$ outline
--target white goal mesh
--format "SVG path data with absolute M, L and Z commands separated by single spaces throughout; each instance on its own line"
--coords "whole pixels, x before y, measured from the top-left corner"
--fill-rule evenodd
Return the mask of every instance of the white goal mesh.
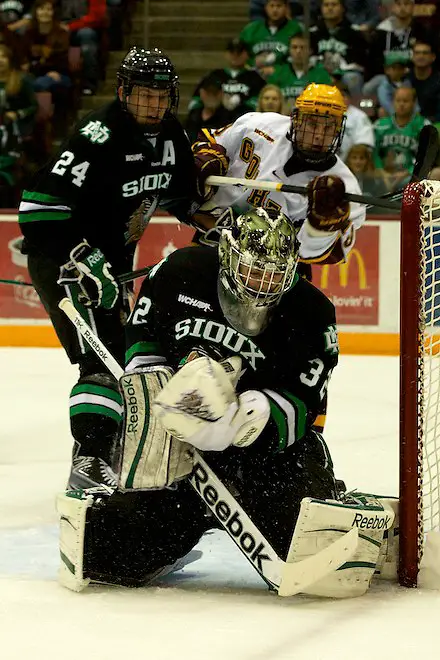
M 401 280 L 401 501 L 401 535 L 400 582 L 409 586 L 415 586 L 423 552 L 426 533 L 440 530 L 440 181 L 424 181 L 407 187 L 402 205 Z
M 440 181 L 427 181 L 422 184 L 423 190 L 420 200 L 422 227 L 421 270 L 425 275 L 424 287 L 422 285 L 422 330 L 424 335 L 423 368 L 423 381 L 422 449 L 423 470 L 422 485 L 423 491 L 422 506 L 423 528 L 425 532 L 440 529 L 440 512 L 439 503 L 440 483 L 439 479 L 440 455 L 440 258 Z

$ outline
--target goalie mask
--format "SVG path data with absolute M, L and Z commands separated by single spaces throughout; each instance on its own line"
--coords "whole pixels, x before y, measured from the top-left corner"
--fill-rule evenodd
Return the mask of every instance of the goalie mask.
M 130 113 L 143 128 L 145 133 L 152 136 L 158 134 L 163 120 L 171 116 L 176 116 L 179 98 L 179 79 L 174 67 L 169 58 L 161 51 L 157 49 L 150 50 L 134 45 L 128 52 L 122 61 L 117 74 L 118 96 L 123 108 Z
M 234 328 L 245 335 L 253 336 L 262 332 L 267 325 L 273 308 L 278 304 L 281 298 L 293 285 L 299 253 L 299 243 L 296 237 L 297 231 L 285 215 L 279 212 L 269 212 L 259 207 L 239 216 L 231 229 L 224 229 L 221 234 L 219 244 L 220 269 L 218 283 L 218 292 L 220 305 L 225 316 Z
M 293 144 L 294 150 L 303 158 L 310 163 L 320 163 L 328 159 L 329 155 L 334 155 L 339 148 L 342 140 L 346 120 L 345 115 L 347 107 L 341 92 L 335 87 L 327 85 L 311 83 L 296 99 L 296 105 L 292 115 L 292 127 L 289 137 Z

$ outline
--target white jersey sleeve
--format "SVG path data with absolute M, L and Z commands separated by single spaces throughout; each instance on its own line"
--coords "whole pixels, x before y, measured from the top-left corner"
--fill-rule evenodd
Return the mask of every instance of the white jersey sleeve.
M 258 190 L 258 180 L 270 181 L 305 187 L 316 176 L 327 174 L 335 174 L 343 179 L 347 192 L 361 194 L 357 180 L 345 164 L 338 157 L 334 166 L 326 171 L 307 170 L 286 176 L 284 166 L 293 156 L 292 143 L 288 135 L 291 128 L 291 118 L 275 113 L 254 113 L 244 114 L 232 124 L 219 129 L 202 129 L 207 139 L 223 146 L 229 159 L 228 177 L 256 179 L 255 190 L 236 186 L 220 186 L 209 203 L 209 208 L 218 207 L 222 209 L 232 207 L 235 213 L 242 213 L 253 207 L 261 207 L 282 211 L 294 222 L 304 222 L 307 216 L 308 198 L 304 195 L 274 191 L 270 192 Z M 354 243 L 355 230 L 361 226 L 365 219 L 365 208 L 358 204 L 352 204 L 350 216 L 350 236 L 341 236 L 340 232 L 326 233 L 318 237 L 309 235 L 305 224 L 298 235 L 301 243 L 300 255 L 303 260 L 325 263 L 343 260 Z M 334 247 L 336 254 L 330 254 Z

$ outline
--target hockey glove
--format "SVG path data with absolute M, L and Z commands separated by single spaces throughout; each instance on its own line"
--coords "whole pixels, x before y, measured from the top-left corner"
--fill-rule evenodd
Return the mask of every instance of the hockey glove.
M 57 283 L 63 283 L 63 275 L 66 271 L 71 273 L 74 268 L 77 272 L 76 278 L 83 291 L 83 296 L 81 302 L 86 306 L 92 306 L 101 307 L 105 309 L 112 309 L 116 303 L 119 293 L 119 288 L 117 283 L 110 271 L 111 266 L 106 260 L 103 254 L 99 248 L 91 248 L 85 239 L 69 252 L 71 261 L 61 268 L 61 276 Z
M 349 218 L 350 210 L 349 202 L 344 199 L 345 189 L 345 185 L 342 179 L 336 176 L 324 175 L 314 178 L 308 185 L 308 214 L 307 218 L 311 226 L 318 231 L 332 232 L 339 231 L 343 232 L 348 226 L 350 222 Z
M 246 391 L 237 398 L 234 389 L 234 385 L 240 373 L 241 360 L 233 356 L 221 364 L 207 357 L 200 357 L 186 363 L 168 383 L 156 398 L 153 404 L 153 413 L 168 432 L 176 438 L 187 442 L 200 450 L 209 451 L 221 451 L 233 444 L 237 446 L 246 446 L 252 443 L 259 435 L 269 419 L 270 411 L 268 400 L 262 392 Z
M 229 163 L 229 159 L 226 154 L 226 150 L 220 144 L 201 141 L 195 143 L 192 148 L 194 153 L 194 157 L 197 173 L 197 191 L 201 199 L 205 202 L 212 198 L 218 188 L 206 185 L 206 179 L 211 175 L 225 176 L 228 170 Z

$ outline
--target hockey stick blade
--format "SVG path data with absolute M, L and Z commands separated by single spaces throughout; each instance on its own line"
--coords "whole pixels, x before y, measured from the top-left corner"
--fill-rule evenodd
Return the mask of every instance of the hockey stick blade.
M 266 191 L 271 191 L 300 194 L 307 197 L 307 187 L 292 185 L 272 181 L 254 180 L 223 176 L 209 176 L 206 181 L 207 185 L 218 186 L 239 186 Z M 400 211 L 401 205 L 400 203 L 378 197 L 348 193 L 345 193 L 344 198 L 351 202 L 367 205 L 372 205 L 394 210 Z
M 437 129 L 432 125 L 425 125 L 421 130 L 419 137 L 419 142 L 412 176 L 409 183 L 417 183 L 428 178 L 431 171 L 434 167 L 440 154 L 440 141 Z M 402 188 L 385 194 L 380 198 L 392 201 L 401 200 L 406 186 Z M 370 204 L 367 209 L 375 206 L 374 204 Z
M 271 545 L 258 529 L 243 509 L 198 452 L 193 450 L 194 469 L 189 481 L 196 492 L 213 513 L 225 530 L 266 583 L 276 588 L 279 596 L 287 597 L 297 594 L 329 573 L 334 571 L 351 558 L 357 547 L 358 534 L 356 527 L 323 550 L 300 562 L 292 563 L 281 560 Z M 124 371 L 76 309 L 67 297 L 60 301 L 59 306 L 118 381 L 123 375 Z
M 348 532 L 343 534 L 343 536 L 323 550 L 305 559 L 295 563 L 286 562 L 282 570 L 281 579 L 278 591 L 279 596 L 286 597 L 303 592 L 309 587 L 325 577 L 330 573 L 336 570 L 352 557 L 356 550 L 358 542 L 358 532 L 357 528 L 353 528 Z
M 413 174 L 410 182 L 415 183 L 427 178 L 435 165 L 438 157 L 440 148 L 438 130 L 431 124 L 429 125 L 425 125 L 421 130 L 419 137 L 419 142 Z

